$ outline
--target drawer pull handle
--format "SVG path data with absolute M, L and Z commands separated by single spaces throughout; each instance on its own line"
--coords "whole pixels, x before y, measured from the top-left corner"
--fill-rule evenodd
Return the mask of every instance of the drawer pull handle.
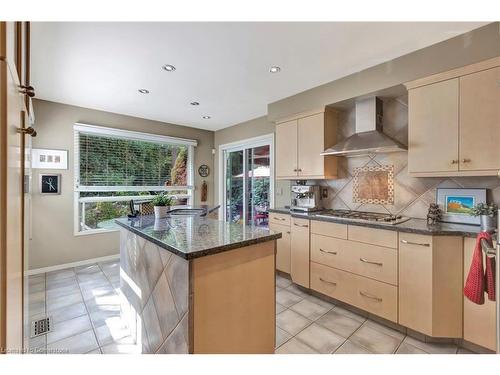
M 278 217 L 273 217 L 273 219 L 281 221 L 285 221 L 287 219 Z
M 286 231 L 287 235 L 288 234 L 292 233 L 290 231 Z
M 427 247 L 430 247 L 430 244 L 426 243 L 419 243 L 408 241 L 403 239 L 400 241 L 404 244 L 415 245 Z
M 366 293 L 362 291 L 359 291 L 359 294 L 364 297 L 374 300 L 378 302 L 382 302 L 382 298 L 377 297 Z
M 324 279 L 320 277 L 319 280 L 326 283 L 336 286 L 338 284 L 335 282 L 329 281 Z
M 294 223 L 295 226 L 300 227 L 308 228 L 308 225 L 306 224 L 300 224 Z
M 337 252 L 329 251 L 324 250 L 320 248 L 319 250 L 324 253 L 332 254 L 333 255 L 337 255 Z
M 361 258 L 359 260 L 364 263 L 371 264 L 379 266 L 383 266 L 383 263 L 378 262 L 368 261 L 367 259 Z

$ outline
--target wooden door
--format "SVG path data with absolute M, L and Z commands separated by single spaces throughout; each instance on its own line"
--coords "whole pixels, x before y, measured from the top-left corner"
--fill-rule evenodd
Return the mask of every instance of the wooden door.
M 464 297 L 463 302 L 463 335 L 465 340 L 492 350 L 496 350 L 496 322 L 495 324 L 496 311 L 495 302 L 488 300 L 486 296 L 484 305 L 475 304 Z M 464 238 L 464 271 L 463 280 L 464 286 L 469 271 L 476 242 L 476 238 Z M 484 261 L 484 253 L 483 258 Z
M 276 125 L 276 178 L 292 178 L 297 176 L 297 120 L 287 121 Z
M 425 172 L 449 172 L 458 171 L 459 105 L 459 78 L 448 80 L 409 90 L 409 122 L 408 169 L 410 173 Z
M 292 218 L 291 229 L 291 268 L 290 272 L 292 281 L 304 287 L 309 288 L 310 276 L 309 278 L 310 256 L 310 243 L 309 224 L 309 220 L 294 218 Z
M 460 170 L 500 170 L 500 67 L 498 67 L 460 77 Z
M 320 113 L 314 115 L 302 118 L 298 120 L 298 175 L 301 177 L 321 178 L 325 175 L 324 166 L 324 156 L 319 155 L 325 150 L 324 129 L 324 113 Z
M 17 130 L 23 126 L 24 106 L 24 98 L 19 91 L 20 84 L 15 64 L 16 38 L 16 27 L 14 23 L 2 23 L 0 25 L 0 56 L 4 58 L 0 63 L 0 163 L 0 251 L 1 259 L 0 263 L 2 278 L 0 282 L 0 347 L 15 351 L 23 350 L 23 199 L 23 171 L 24 149 L 23 136 Z
M 277 270 L 290 274 L 290 250 L 291 234 L 290 227 L 288 226 L 271 223 L 269 225 L 269 229 L 282 233 L 282 238 L 277 240 L 276 266 Z

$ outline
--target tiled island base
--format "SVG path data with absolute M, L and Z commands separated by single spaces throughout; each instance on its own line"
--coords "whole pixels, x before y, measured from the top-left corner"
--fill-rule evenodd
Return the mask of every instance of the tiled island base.
M 166 250 L 126 229 L 121 229 L 121 244 L 120 249 L 122 310 L 123 316 L 138 346 L 142 347 L 142 353 L 274 353 L 275 301 L 274 259 L 275 242 L 271 241 L 245 246 L 232 250 L 187 260 Z

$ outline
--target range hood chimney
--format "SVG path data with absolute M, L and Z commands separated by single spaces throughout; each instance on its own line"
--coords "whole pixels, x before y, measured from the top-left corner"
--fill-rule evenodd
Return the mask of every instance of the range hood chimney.
M 382 100 L 376 97 L 369 98 L 356 101 L 355 107 L 356 113 L 355 134 L 325 150 L 321 155 L 353 156 L 373 153 L 383 153 L 408 150 L 406 146 L 384 134 L 382 130 L 383 104 Z

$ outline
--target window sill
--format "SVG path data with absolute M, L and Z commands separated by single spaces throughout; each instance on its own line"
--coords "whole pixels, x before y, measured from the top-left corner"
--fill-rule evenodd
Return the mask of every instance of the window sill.
M 110 233 L 119 232 L 119 228 L 115 228 L 117 229 L 97 229 L 82 231 L 73 233 L 75 234 L 73 235 L 77 237 L 82 236 L 99 234 Z

